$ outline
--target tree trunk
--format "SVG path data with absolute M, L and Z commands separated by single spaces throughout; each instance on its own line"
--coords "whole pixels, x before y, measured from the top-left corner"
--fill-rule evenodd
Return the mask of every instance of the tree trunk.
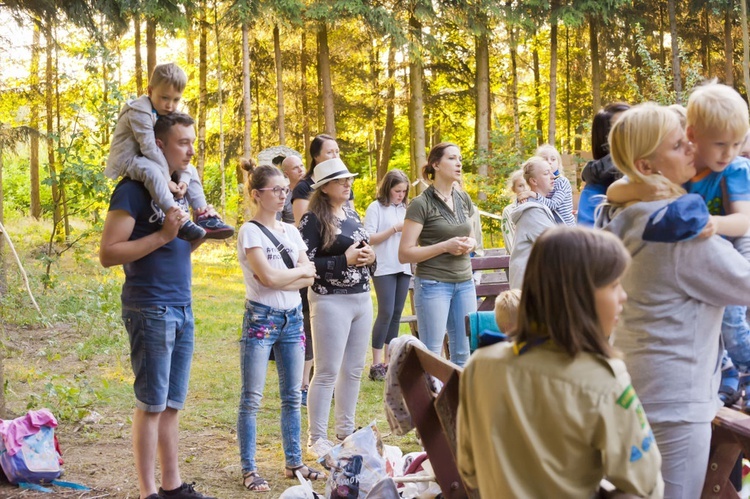
M 511 97 L 513 114 L 514 132 L 514 141 L 517 154 L 521 155 L 523 151 L 523 146 L 520 127 L 520 118 L 518 100 L 518 79 L 517 56 L 517 44 L 515 27 L 508 23 L 507 27 L 509 35 L 509 47 L 511 67 Z M 538 76 L 538 56 L 535 61 L 537 72 L 534 77 Z M 537 133 L 541 135 L 541 124 L 537 123 L 538 127 Z M 539 90 L 535 84 L 535 93 L 537 98 Z M 534 54 L 538 54 L 535 50 Z
M 550 73 L 549 96 L 549 112 L 548 135 L 548 143 L 554 146 L 556 142 L 556 122 L 557 88 L 557 66 L 558 58 L 557 54 L 558 42 L 558 24 L 557 13 L 559 0 L 552 0 L 551 5 L 550 53 Z
M 156 21 L 149 16 L 146 21 L 147 65 L 147 79 L 149 79 L 157 63 L 156 40 Z
M 592 102 L 593 114 L 596 114 L 601 107 L 601 77 L 599 63 L 598 29 L 598 18 L 594 15 L 589 16 L 589 36 L 591 56 L 592 82 Z
M 489 135 L 490 115 L 489 111 L 490 101 L 489 68 L 489 42 L 487 32 L 483 31 L 480 35 L 474 37 L 475 42 L 476 74 L 476 82 L 475 82 L 477 98 L 476 103 L 476 135 L 475 139 L 476 147 L 476 154 L 480 159 L 480 163 L 478 167 L 478 174 L 483 178 L 487 176 L 487 165 L 486 158 L 489 151 Z M 482 200 L 486 199 L 486 193 L 481 191 L 479 195 Z
M 379 163 L 379 168 L 377 176 L 379 182 L 388 170 L 391 153 L 392 140 L 395 128 L 395 55 L 397 48 L 392 38 L 388 54 L 388 62 L 387 73 L 388 77 L 386 107 L 386 116 L 381 148 L 381 155 Z
M 32 91 L 30 111 L 30 127 L 34 132 L 39 132 L 39 101 L 41 97 L 39 83 L 39 65 L 40 35 L 39 26 L 35 22 L 33 35 L 30 74 Z M 39 173 L 39 135 L 36 133 L 32 133 L 30 140 L 30 212 L 32 217 L 38 220 L 41 216 L 40 184 Z
M 258 150 L 260 151 L 264 149 L 263 143 L 262 124 L 260 105 L 260 100 L 259 89 L 260 85 L 259 79 L 256 75 L 256 84 L 254 88 L 255 92 L 255 111 L 257 130 L 257 138 Z M 256 59 L 255 64 L 256 68 L 260 65 Z
M 532 52 L 534 83 L 534 98 L 536 121 L 536 138 L 537 146 L 545 142 L 544 135 L 543 113 L 541 95 L 541 77 L 539 60 L 538 41 L 535 32 Z
M 709 9 L 708 3 L 705 3 L 703 12 L 704 30 L 701 39 L 701 56 L 704 74 L 709 77 L 711 76 L 711 66 L 710 43 L 711 34 L 710 32 Z
M 55 44 L 52 32 L 52 23 L 50 19 L 47 24 L 46 41 L 45 96 L 46 126 L 45 131 L 47 135 L 46 143 L 47 147 L 48 165 L 49 174 L 51 181 L 51 186 L 53 206 L 53 231 L 57 228 L 61 220 L 60 207 L 60 197 L 57 172 L 56 170 L 55 155 L 56 145 L 53 138 L 55 134 L 53 117 L 55 113 L 54 100 L 54 86 L 55 76 L 53 73 L 53 49 Z
M 332 88 L 331 77 L 330 59 L 327 35 L 327 27 L 325 22 L 320 22 L 318 28 L 318 32 L 319 64 L 322 88 L 323 108 L 325 132 L 332 137 L 336 137 L 335 117 L 334 108 L 334 96 Z
M 223 122 L 224 124 L 223 113 L 223 101 L 222 58 L 218 8 L 218 1 L 214 0 L 214 25 L 216 44 L 217 66 L 217 91 L 219 119 L 219 165 L 221 180 L 221 188 L 220 211 L 223 218 L 226 216 L 226 182 L 225 159 L 225 140 Z
M 141 47 L 141 18 L 140 13 L 136 12 L 133 14 L 134 34 L 135 66 L 135 74 L 137 95 L 140 96 L 144 94 L 142 62 Z
M 661 67 L 666 67 L 666 52 L 665 45 L 664 14 L 663 3 L 658 1 L 659 7 L 659 51 L 660 63 Z
M 243 95 L 243 116 L 244 120 L 243 139 L 243 157 L 247 159 L 251 159 L 252 148 L 251 141 L 252 117 L 252 107 L 250 77 L 249 22 L 245 20 L 242 24 L 242 73 Z M 241 189 L 243 202 L 242 206 L 243 220 L 249 220 L 251 216 L 249 195 L 246 188 Z M 247 185 L 248 176 L 246 171 L 238 164 L 236 169 L 238 185 Z
M 750 99 L 750 70 L 748 64 L 750 64 L 750 38 L 748 34 L 747 4 L 744 0 L 740 2 L 741 6 L 741 20 L 743 39 L 743 77 L 745 88 L 746 98 Z
M 427 163 L 426 150 L 423 92 L 423 65 L 420 53 L 412 53 L 409 65 L 410 71 L 410 105 L 411 141 L 413 149 L 413 156 L 411 178 L 421 178 L 421 167 Z M 412 52 L 418 52 L 421 48 L 421 22 L 412 15 L 409 21 L 410 29 L 413 34 L 413 41 L 414 47 Z
M 59 82 L 60 80 L 57 71 L 59 67 L 59 44 L 55 43 L 55 76 L 54 80 L 55 92 L 55 106 L 56 128 L 58 137 L 62 129 L 61 122 L 61 108 Z M 58 179 L 59 185 L 59 195 L 62 206 L 62 215 L 64 234 L 64 240 L 68 241 L 71 233 L 70 222 L 67 201 L 64 176 L 60 175 Z M 64 170 L 64 163 L 60 160 L 60 169 L 61 175 Z M 58 138 L 58 145 L 61 143 Z M 56 41 L 56 34 L 54 38 Z
M 280 36 L 278 24 L 275 24 L 273 29 L 274 51 L 276 71 L 277 103 L 277 120 L 280 145 L 286 145 L 285 136 L 284 111 L 284 105 L 282 61 L 282 57 L 280 45 Z
M 188 77 L 188 81 L 194 81 L 195 73 L 195 52 L 194 48 L 195 42 L 194 15 L 194 5 L 190 2 L 186 2 L 185 7 L 186 28 L 185 32 L 186 42 L 186 68 L 184 68 Z M 187 107 L 188 113 L 191 117 L 196 118 L 198 114 L 198 103 L 196 99 L 193 98 L 184 100 Z
M 682 86 L 679 53 L 679 44 L 676 17 L 676 0 L 668 0 L 668 6 L 670 27 L 672 58 L 672 69 L 674 81 L 674 88 L 676 95 L 676 101 L 680 104 L 682 97 Z
M 732 7 L 728 6 L 725 11 L 724 24 L 724 35 L 725 57 L 725 83 L 730 86 L 734 86 L 733 55 L 732 24 Z
M 302 150 L 303 154 L 306 159 L 305 163 L 310 165 L 311 161 L 308 144 L 311 140 L 309 124 L 309 109 L 307 85 L 307 73 L 308 59 L 306 47 L 306 31 L 304 28 L 301 33 L 300 50 L 300 88 L 302 116 L 303 140 Z
M 381 69 L 379 64 L 380 56 L 376 39 L 372 36 L 370 39 L 369 64 L 370 68 L 370 85 L 371 97 L 376 107 L 379 107 L 380 83 L 379 81 Z M 376 177 L 379 182 L 381 177 L 379 175 L 381 171 L 380 160 L 380 150 L 382 138 L 382 130 L 378 127 L 377 118 L 378 114 L 374 112 L 371 122 L 373 137 L 372 142 L 368 137 L 368 148 L 369 176 L 371 176 L 374 161 Z
M 206 134 L 207 98 L 207 36 L 206 1 L 201 0 L 199 8 L 199 94 L 198 120 L 197 124 L 198 132 L 198 143 L 197 160 L 195 166 L 198 172 L 200 180 L 203 181 L 206 157 Z
M 5 238 L 3 234 L 3 229 L 0 229 L 0 297 L 3 297 L 7 292 L 7 271 L 5 261 Z M 4 163 L 2 146 L 0 146 L 0 225 L 4 226 L 4 198 L 3 175 Z M 2 381 L 2 364 L 0 361 L 0 385 L 3 389 L 0 389 L 0 418 L 4 417 L 4 387 L 1 383 Z

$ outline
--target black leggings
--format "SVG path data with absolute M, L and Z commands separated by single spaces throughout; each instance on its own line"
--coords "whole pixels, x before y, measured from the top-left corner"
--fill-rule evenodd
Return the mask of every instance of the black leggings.
M 375 289 L 378 305 L 378 314 L 373 326 L 372 337 L 372 347 L 377 350 L 382 349 L 384 344 L 388 344 L 398 335 L 401 316 L 408 291 L 411 276 L 405 273 L 399 273 L 373 277 L 373 284 Z

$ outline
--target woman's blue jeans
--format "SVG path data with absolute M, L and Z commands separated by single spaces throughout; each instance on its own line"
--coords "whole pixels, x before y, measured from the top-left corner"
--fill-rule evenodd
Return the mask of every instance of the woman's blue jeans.
M 238 419 L 238 439 L 243 473 L 257 469 L 255 458 L 256 452 L 257 415 L 263 395 L 270 352 L 273 347 L 278 374 L 281 405 L 280 417 L 282 441 L 287 466 L 294 467 L 302 464 L 300 437 L 301 425 L 300 419 L 301 385 L 305 346 L 301 306 L 283 311 L 247 300 L 240 343 L 240 359 L 242 379 L 242 388 Z
M 470 352 L 469 341 L 466 335 L 465 322 L 465 316 L 477 310 L 477 304 L 476 293 L 473 279 L 457 283 L 453 283 L 415 277 L 414 296 L 418 327 L 419 337 L 429 350 L 437 355 L 441 354 L 444 337 L 447 329 L 449 342 L 450 360 L 461 367 L 467 362 Z

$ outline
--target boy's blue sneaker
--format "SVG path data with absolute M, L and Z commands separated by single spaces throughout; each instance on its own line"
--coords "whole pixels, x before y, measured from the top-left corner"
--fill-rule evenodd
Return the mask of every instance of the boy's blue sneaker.
M 719 389 L 719 396 L 725 407 L 729 407 L 735 404 L 741 395 L 740 384 L 740 375 L 738 370 L 733 366 L 726 368 L 721 371 L 721 383 Z
M 225 239 L 231 237 L 235 231 L 233 227 L 226 224 L 217 216 L 200 215 L 197 220 L 197 225 L 201 227 L 206 233 L 205 237 L 209 239 Z
M 178 232 L 178 237 L 189 242 L 190 242 L 206 237 L 206 231 L 202 228 L 196 224 L 189 220 L 181 226 Z
M 307 400 L 308 390 L 309 389 L 305 388 L 301 390 L 301 405 L 305 407 L 307 406 Z

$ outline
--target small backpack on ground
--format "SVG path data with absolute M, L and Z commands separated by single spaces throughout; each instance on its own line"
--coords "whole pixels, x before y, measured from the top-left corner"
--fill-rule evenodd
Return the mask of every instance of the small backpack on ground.
M 54 429 L 57 425 L 55 418 L 47 410 L 31 411 L 26 415 L 11 421 L 0 421 L 0 466 L 11 484 L 28 483 L 48 483 L 57 478 L 62 474 L 60 455 L 55 440 Z

